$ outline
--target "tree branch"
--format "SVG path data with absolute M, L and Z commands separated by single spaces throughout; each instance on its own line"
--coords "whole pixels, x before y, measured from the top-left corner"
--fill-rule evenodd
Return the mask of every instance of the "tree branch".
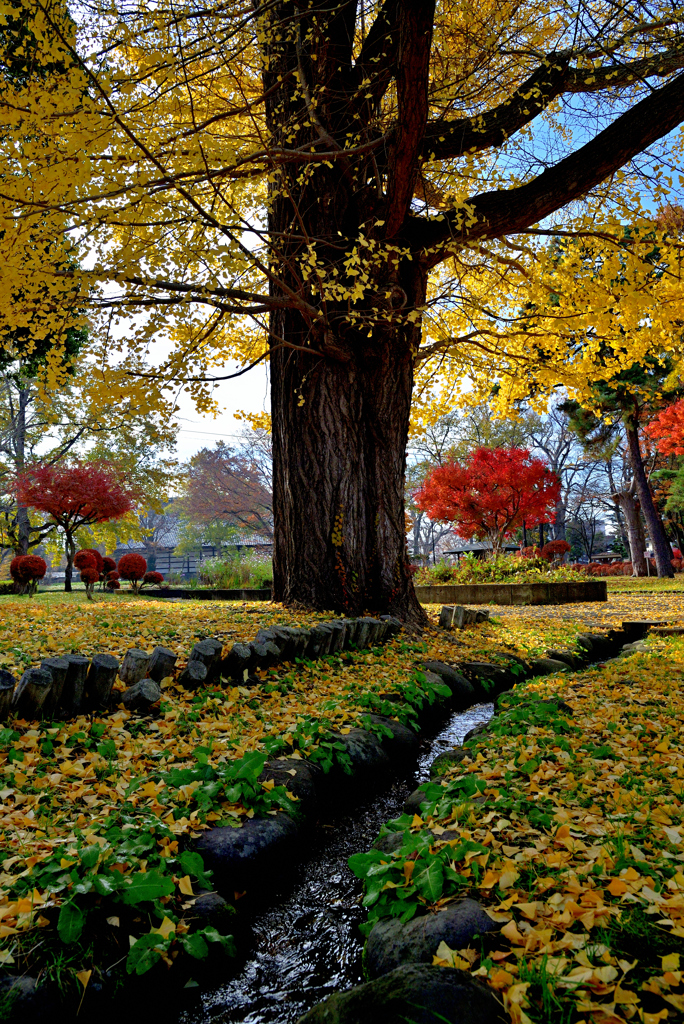
M 467 153 L 503 145 L 506 139 L 529 123 L 558 96 L 564 93 L 587 93 L 633 86 L 637 81 L 652 77 L 663 77 L 684 67 L 684 47 L 678 46 L 660 54 L 620 65 L 612 65 L 599 69 L 577 69 L 569 66 L 567 56 L 550 54 L 546 60 L 506 101 L 489 111 L 471 118 L 464 118 L 453 121 L 442 120 L 430 123 L 426 128 L 422 152 L 423 159 L 442 159 L 459 157 Z
M 388 203 L 386 232 L 389 238 L 394 235 L 403 222 L 414 194 L 418 168 L 418 155 L 421 148 L 427 115 L 430 54 L 434 13 L 434 0 L 401 0 L 399 15 L 399 50 L 397 80 L 398 122 L 389 161 L 387 191 Z
M 684 73 L 638 103 L 582 147 L 526 184 L 514 189 L 479 194 L 467 202 L 467 217 L 462 209 L 449 213 L 441 222 L 409 218 L 404 232 L 412 249 L 430 249 L 429 264 L 433 266 L 450 256 L 455 242 L 460 246 L 478 239 L 495 238 L 524 231 L 574 200 L 581 197 L 647 147 L 667 134 L 684 120 Z

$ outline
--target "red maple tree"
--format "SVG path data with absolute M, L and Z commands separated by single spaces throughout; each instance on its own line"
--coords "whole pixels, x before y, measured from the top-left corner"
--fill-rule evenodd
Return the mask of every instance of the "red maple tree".
M 71 466 L 53 465 L 38 465 L 18 475 L 16 485 L 18 503 L 38 510 L 51 517 L 64 533 L 67 563 L 65 573 L 65 591 L 70 592 L 76 547 L 75 534 L 82 527 L 122 518 L 134 508 L 138 496 L 133 489 L 122 481 L 115 469 L 98 463 L 77 463 Z
M 494 558 L 498 555 L 504 539 L 522 526 L 532 527 L 543 522 L 552 522 L 560 495 L 560 482 L 557 476 L 542 460 L 531 457 L 528 450 L 515 448 L 492 449 L 483 447 L 475 450 L 463 465 L 454 460 L 437 467 L 431 472 L 415 495 L 416 505 L 436 521 L 453 522 L 458 536 L 469 539 L 486 539 L 491 542 Z
M 655 444 L 659 452 L 663 455 L 684 455 L 684 399 L 680 399 L 658 412 L 648 425 L 644 428 L 644 432 Z

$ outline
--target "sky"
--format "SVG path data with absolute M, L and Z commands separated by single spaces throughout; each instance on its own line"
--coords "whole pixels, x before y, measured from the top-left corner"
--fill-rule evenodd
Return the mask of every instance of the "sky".
M 261 363 L 241 377 L 222 382 L 218 385 L 214 395 L 222 410 L 219 416 L 199 416 L 189 396 L 183 391 L 179 399 L 179 421 L 181 425 L 177 442 L 177 456 L 180 461 L 185 461 L 202 448 L 213 447 L 216 441 L 223 440 L 230 446 L 231 440 L 248 425 L 234 418 L 234 413 L 239 410 L 256 413 L 270 410 L 268 371 L 267 364 Z M 226 364 L 225 373 L 234 372 L 239 367 Z

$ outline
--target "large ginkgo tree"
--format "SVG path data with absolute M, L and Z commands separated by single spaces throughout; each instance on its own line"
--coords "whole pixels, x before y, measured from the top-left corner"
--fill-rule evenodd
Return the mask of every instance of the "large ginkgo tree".
M 125 387 L 118 368 L 123 350 L 160 356 L 146 388 L 186 386 L 205 409 L 228 358 L 247 364 L 270 358 L 274 475 L 274 598 L 354 613 L 366 607 L 420 621 L 406 554 L 404 507 L 405 450 L 416 366 L 426 352 L 440 358 L 470 345 L 485 353 L 484 374 L 495 380 L 497 365 L 486 366 L 486 324 L 433 338 L 430 319 L 441 306 L 447 323 L 456 279 L 486 306 L 486 266 L 493 252 L 499 272 L 510 259 L 519 274 L 526 246 L 550 231 L 611 240 L 607 224 L 644 219 L 639 189 L 652 186 L 658 203 L 677 182 L 678 127 L 684 119 L 684 18 L 676 3 L 659 0 L 614 5 L 603 0 L 562 0 L 550 6 L 530 0 L 219 0 L 146 3 L 141 0 L 83 0 L 68 11 L 63 0 L 2 0 L 0 31 L 10 74 L 0 77 L 3 230 L 0 246 L 5 278 L 0 314 L 10 322 L 56 332 L 64 309 L 80 304 L 115 318 L 101 339 L 100 366 L 110 369 L 110 388 Z M 79 247 L 80 266 L 68 262 L 69 246 Z M 523 363 L 535 349 L 520 347 Z M 608 300 L 599 327 L 611 316 Z

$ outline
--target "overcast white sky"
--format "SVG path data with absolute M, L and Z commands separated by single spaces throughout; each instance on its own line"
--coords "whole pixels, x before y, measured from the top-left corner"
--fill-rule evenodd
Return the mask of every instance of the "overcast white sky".
M 203 447 L 213 447 L 215 441 L 223 439 L 229 445 L 233 437 L 248 425 L 235 419 L 233 414 L 238 410 L 256 412 L 270 411 L 270 400 L 267 364 L 262 363 L 241 377 L 220 383 L 214 394 L 223 412 L 216 418 L 209 416 L 199 417 L 189 396 L 183 391 L 179 400 L 181 429 L 178 435 L 177 456 L 183 462 Z M 225 373 L 234 372 L 239 367 L 226 364 Z

